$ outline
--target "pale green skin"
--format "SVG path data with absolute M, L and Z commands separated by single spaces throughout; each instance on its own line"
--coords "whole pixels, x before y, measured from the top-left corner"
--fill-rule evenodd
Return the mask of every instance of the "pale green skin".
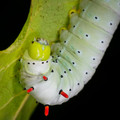
M 101 6 L 105 5 L 105 6 L 110 8 L 113 9 L 120 17 L 120 0 L 91 0 L 97 3 L 98 4 L 103 5 Z
M 81 17 L 86 20 L 94 24 L 104 30 L 110 33 L 111 34 L 113 34 L 116 29 L 118 25 L 119 19 L 120 21 L 120 16 L 114 11 L 108 7 L 103 5 L 104 4 L 100 5 L 95 3 L 89 0 L 83 0 L 80 5 L 80 8 L 83 10 L 85 7 L 85 11 L 81 13 L 80 12 L 80 17 Z M 110 1 L 114 1 L 114 5 L 115 3 L 116 5 L 113 7 L 117 7 L 117 4 L 119 3 L 118 1 L 114 0 L 108 0 Z M 116 3 L 115 2 L 115 1 L 118 2 Z M 113 2 L 109 3 L 112 4 L 112 3 Z M 97 19 L 94 18 L 97 17 Z M 112 23 L 112 25 L 109 24 Z
M 54 57 L 50 57 L 49 62 L 47 64 L 45 60 L 43 66 L 38 68 L 38 64 L 41 64 L 41 61 L 37 60 L 37 61 L 33 60 L 28 56 L 30 55 L 24 55 L 21 62 L 22 62 L 21 77 L 21 82 L 24 86 L 25 88 L 29 89 L 30 87 L 34 87 L 34 89 L 30 94 L 39 102 L 45 105 L 46 104 L 53 105 L 60 104 L 67 101 L 72 97 L 78 94 L 80 90 L 82 90 L 83 86 L 90 80 L 101 60 L 104 54 L 106 49 L 108 46 L 113 34 L 119 23 L 120 19 L 118 12 L 119 8 L 114 9 L 110 9 L 108 3 L 105 8 L 105 4 L 100 3 L 101 5 L 94 3 L 87 0 L 83 0 L 80 5 L 80 9 L 84 9 L 86 10 L 79 14 L 73 13 L 70 20 L 71 28 L 68 30 L 64 30 L 61 32 L 60 39 L 60 43 L 57 43 L 52 46 L 52 52 L 51 56 L 55 56 Z M 64 98 L 61 94 L 60 96 L 59 92 L 62 89 L 67 95 L 68 93 L 69 98 Z M 98 22 L 94 21 L 93 16 L 97 16 L 100 18 Z M 43 75 L 49 78 L 45 82 L 42 77 Z M 26 63 L 31 61 L 31 68 L 27 67 L 27 68 L 24 66 L 30 66 Z M 32 62 L 35 62 L 37 71 L 35 69 L 35 65 L 32 65 Z M 108 25 L 112 20 L 112 26 Z M 114 2 L 114 8 L 116 4 L 116 2 L 120 2 L 116 0 L 115 4 Z M 90 36 L 86 37 L 86 32 Z M 32 70 L 32 66 L 34 66 L 34 70 Z M 115 0 L 113 0 L 109 2 L 113 2 Z M 44 67 L 48 68 L 44 70 Z M 34 71 L 31 74 L 30 71 Z M 61 78 L 61 75 L 63 75 L 63 78 Z M 42 68 L 44 71 L 41 72 Z M 53 70 L 55 72 L 50 72 Z M 66 71 L 66 73 L 63 72 Z M 57 63 L 56 61 L 57 58 Z

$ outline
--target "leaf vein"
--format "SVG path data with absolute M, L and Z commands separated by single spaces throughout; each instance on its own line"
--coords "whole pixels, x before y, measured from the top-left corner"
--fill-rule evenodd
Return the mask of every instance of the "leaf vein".
M 13 118 L 13 120 L 17 120 L 16 119 L 22 109 L 24 105 L 28 99 L 30 95 L 28 94 L 27 94 L 24 99 L 20 105 Z
M 9 99 L 6 103 L 7 104 L 4 104 L 1 108 L 0 106 L 0 110 L 4 109 L 13 99 L 20 95 L 24 93 L 24 91 L 23 91 L 19 93 Z

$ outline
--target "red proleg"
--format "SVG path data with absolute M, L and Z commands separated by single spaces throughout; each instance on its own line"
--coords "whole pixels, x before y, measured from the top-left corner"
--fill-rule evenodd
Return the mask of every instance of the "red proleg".
M 49 114 L 49 106 L 45 106 L 45 113 L 44 111 L 45 116 L 48 116 Z
M 28 93 L 34 90 L 34 88 L 32 87 L 28 89 L 27 92 Z
M 60 93 L 60 94 L 66 98 L 70 97 L 65 93 L 65 92 L 61 90 Z
M 49 79 L 45 76 L 43 76 L 43 79 L 46 81 Z

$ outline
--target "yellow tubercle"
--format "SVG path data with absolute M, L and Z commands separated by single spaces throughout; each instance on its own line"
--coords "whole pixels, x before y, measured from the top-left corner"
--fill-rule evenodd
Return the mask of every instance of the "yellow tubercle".
M 76 9 L 75 9 L 73 9 L 69 11 L 69 17 L 73 16 L 71 15 L 78 12 L 77 11 Z
M 59 33 L 60 35 L 63 30 L 67 30 L 67 28 L 64 27 L 60 28 Z

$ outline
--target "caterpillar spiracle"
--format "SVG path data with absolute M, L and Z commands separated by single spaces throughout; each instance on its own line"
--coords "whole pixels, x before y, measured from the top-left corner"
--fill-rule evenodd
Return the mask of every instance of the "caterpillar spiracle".
M 87 82 L 90 80 L 99 64 L 105 52 L 120 21 L 120 0 L 82 0 L 79 5 L 79 10 L 72 9 L 69 13 L 70 20 L 70 24 L 68 28 L 61 28 L 60 32 L 59 43 L 54 43 L 51 47 L 47 41 L 41 38 L 37 38 L 30 43 L 29 48 L 25 52 L 21 60 L 21 68 L 20 72 L 21 74 L 20 81 L 21 83 L 27 91 L 29 93 L 39 102 L 45 105 L 45 116 L 49 115 L 49 105 L 57 105 L 67 101 L 71 98 L 79 93 Z

